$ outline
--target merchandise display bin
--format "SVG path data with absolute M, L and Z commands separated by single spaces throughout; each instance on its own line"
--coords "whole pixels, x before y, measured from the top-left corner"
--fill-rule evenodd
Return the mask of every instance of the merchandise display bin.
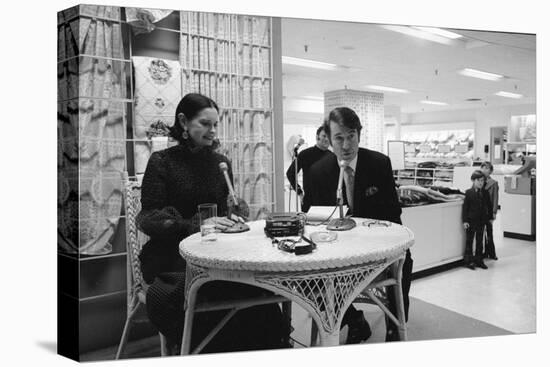
M 415 236 L 415 245 L 411 250 L 411 255 L 414 260 L 413 265 L 413 273 L 415 273 L 433 268 L 463 259 L 465 244 L 465 233 L 462 222 L 461 216 L 463 200 L 461 201 L 423 205 L 403 208 L 401 218 L 403 224 L 412 230 Z M 429 227 L 425 223 L 430 223 Z

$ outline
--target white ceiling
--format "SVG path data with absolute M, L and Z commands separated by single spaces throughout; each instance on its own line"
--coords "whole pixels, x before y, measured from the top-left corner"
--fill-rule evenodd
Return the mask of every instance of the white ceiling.
M 282 55 L 326 62 L 349 67 L 351 70 L 328 71 L 283 64 L 283 94 L 286 101 L 309 96 L 322 97 L 324 91 L 347 88 L 366 91 L 365 85 L 379 85 L 407 89 L 409 94 L 384 93 L 385 105 L 401 108 L 402 113 L 464 109 L 517 104 L 534 104 L 536 100 L 535 35 L 482 31 L 451 30 L 464 36 L 463 40 L 453 45 L 444 45 L 388 30 L 373 24 L 282 18 Z M 456 71 L 466 67 L 501 74 L 509 78 L 495 82 L 462 76 Z M 520 99 L 503 98 L 493 94 L 499 91 L 515 92 L 525 95 Z M 418 103 L 426 97 L 431 100 L 446 102 L 449 106 L 435 106 Z M 481 102 L 466 102 L 470 98 L 481 98 Z

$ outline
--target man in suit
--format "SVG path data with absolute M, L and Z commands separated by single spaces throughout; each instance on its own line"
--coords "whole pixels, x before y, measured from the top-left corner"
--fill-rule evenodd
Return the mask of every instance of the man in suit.
M 312 186 L 311 193 L 311 205 L 331 206 L 336 204 L 336 194 L 340 168 L 338 162 L 342 160 L 348 162 L 344 176 L 344 187 L 343 191 L 344 203 L 348 205 L 350 214 L 356 217 L 379 219 L 401 224 L 401 208 L 399 204 L 390 159 L 382 153 L 359 147 L 360 134 L 362 126 L 358 116 L 352 109 L 345 107 L 339 107 L 331 111 L 325 123 L 325 128 L 335 155 L 327 155 L 313 165 L 310 170 Z M 352 305 L 345 313 L 342 325 L 349 324 L 348 343 L 358 343 L 370 337 L 370 328 L 361 311 L 355 309 Z M 408 318 L 409 299 L 408 295 L 410 287 L 413 260 L 408 249 L 403 268 L 402 284 L 406 319 Z M 387 332 L 385 341 L 392 341 L 399 340 L 397 326 L 386 317 Z M 392 292 L 388 292 L 390 311 L 397 316 L 396 300 Z
M 332 155 L 332 153 L 329 149 L 329 141 L 325 131 L 325 125 L 323 124 L 317 129 L 316 136 L 316 145 L 312 147 L 305 149 L 298 154 L 297 161 L 297 171 L 295 167 L 295 161 L 290 165 L 286 173 L 286 175 L 293 189 L 298 191 L 299 196 L 303 196 L 302 201 L 302 210 L 306 213 L 311 205 L 310 195 L 309 194 L 311 183 L 309 170 L 313 164 L 326 155 Z M 304 194 L 299 184 L 297 184 L 296 175 L 303 168 L 303 186 Z

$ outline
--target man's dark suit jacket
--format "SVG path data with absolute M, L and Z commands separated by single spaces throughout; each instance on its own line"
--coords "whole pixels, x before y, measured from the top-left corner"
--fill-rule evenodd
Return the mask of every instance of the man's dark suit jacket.
M 398 199 L 390 159 L 384 154 L 359 147 L 354 184 L 354 207 L 352 215 L 356 217 L 386 220 L 400 224 L 401 209 Z M 331 206 L 336 204 L 336 194 L 340 169 L 335 155 L 327 155 L 313 165 L 310 170 L 311 174 L 311 205 Z M 344 183 L 343 190 L 344 204 L 347 204 L 346 192 Z

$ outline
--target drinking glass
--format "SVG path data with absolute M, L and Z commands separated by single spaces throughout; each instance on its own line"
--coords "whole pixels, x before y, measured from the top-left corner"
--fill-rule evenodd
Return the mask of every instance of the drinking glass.
M 206 203 L 204 204 L 199 204 L 198 209 L 200 222 L 201 236 L 201 242 L 207 242 L 216 241 L 217 239 L 216 231 L 215 227 L 216 225 L 217 209 L 217 205 L 212 203 Z

